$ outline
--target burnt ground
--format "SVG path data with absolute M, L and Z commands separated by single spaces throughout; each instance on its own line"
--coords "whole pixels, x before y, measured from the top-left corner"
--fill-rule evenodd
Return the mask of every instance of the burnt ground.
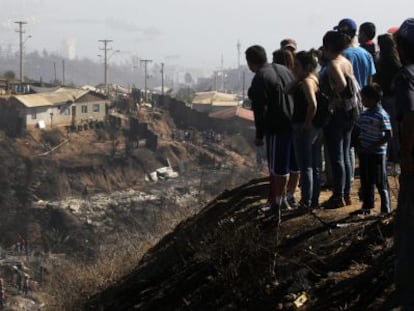
M 93 297 L 83 306 L 83 310 L 294 310 L 295 296 L 305 291 L 306 298 L 302 310 L 391 310 L 394 304 L 393 271 L 394 258 L 393 243 L 393 215 L 382 218 L 375 216 L 349 216 L 349 212 L 359 208 L 357 194 L 353 192 L 354 206 L 331 210 L 316 210 L 312 212 L 300 210 L 284 211 L 279 233 L 276 229 L 275 214 L 261 212 L 260 208 L 265 200 L 268 184 L 265 179 L 257 179 L 231 191 L 226 191 L 212 201 L 197 215 L 180 224 L 173 232 L 165 237 L 145 255 L 135 270 L 121 281 Z M 390 178 L 394 208 L 397 189 L 397 178 Z

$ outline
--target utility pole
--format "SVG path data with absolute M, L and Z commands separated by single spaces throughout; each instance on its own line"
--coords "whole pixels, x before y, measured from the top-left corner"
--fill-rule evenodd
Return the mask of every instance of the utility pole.
M 98 42 L 102 42 L 104 46 L 105 47 L 99 49 L 104 51 L 104 82 L 106 95 L 108 95 L 108 71 L 107 67 L 108 59 L 108 51 L 112 50 L 112 48 L 108 48 L 108 44 L 114 41 L 112 40 L 105 39 L 101 40 L 98 40 Z
M 62 60 L 62 86 L 66 85 L 65 84 L 65 60 Z
M 152 60 L 146 59 L 142 59 L 141 58 L 140 63 L 144 63 L 144 86 L 145 92 L 144 97 L 146 103 L 147 101 L 147 81 L 148 77 L 147 72 L 147 65 L 152 62 Z
M 243 102 L 244 104 L 245 96 L 245 72 L 243 69 L 242 78 L 242 96 Z
M 240 64 L 241 50 L 241 44 L 239 40 L 237 43 L 237 49 L 238 57 L 237 59 L 238 63 L 237 61 L 238 66 L 238 70 L 240 68 Z
M 27 24 L 27 22 L 21 21 L 16 21 L 15 23 L 19 25 L 19 30 L 15 31 L 19 33 L 19 37 L 20 53 L 20 82 L 22 83 L 24 82 L 23 65 L 23 35 L 25 32 L 23 29 L 23 25 Z
M 161 63 L 161 89 L 162 97 L 164 97 L 164 63 Z
M 54 67 L 54 85 L 57 81 L 57 77 L 56 66 L 56 62 L 53 63 Z

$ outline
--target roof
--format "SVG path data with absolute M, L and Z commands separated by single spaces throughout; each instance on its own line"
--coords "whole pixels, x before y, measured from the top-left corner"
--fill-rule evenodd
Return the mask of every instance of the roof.
M 27 107 L 34 107 L 51 106 L 55 105 L 64 104 L 75 101 L 89 92 L 88 90 L 84 90 L 72 88 L 60 88 L 53 92 L 24 95 L 17 95 L 13 97 Z
M 60 86 L 54 87 L 40 87 L 32 85 L 30 85 L 30 89 L 35 93 L 42 93 L 53 92 L 61 88 Z
M 194 104 L 214 104 L 220 102 L 238 102 L 237 97 L 237 95 L 233 94 L 222 93 L 214 91 L 210 92 L 197 92 L 192 102 Z
M 226 109 L 215 112 L 210 113 L 209 116 L 213 118 L 222 119 L 230 119 L 236 117 L 250 121 L 254 122 L 254 118 L 253 111 L 251 110 L 240 107 L 232 107 L 227 109 Z

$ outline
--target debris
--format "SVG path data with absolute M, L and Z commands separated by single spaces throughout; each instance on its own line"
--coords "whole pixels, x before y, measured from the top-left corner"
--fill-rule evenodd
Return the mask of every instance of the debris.
M 301 307 L 307 302 L 309 298 L 306 292 L 302 292 L 294 301 L 293 304 L 297 307 L 295 308 L 299 308 Z

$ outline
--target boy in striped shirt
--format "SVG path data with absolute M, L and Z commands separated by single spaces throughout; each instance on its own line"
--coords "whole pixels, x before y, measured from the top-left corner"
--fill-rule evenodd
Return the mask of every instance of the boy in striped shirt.
M 362 103 L 367 109 L 362 112 L 358 121 L 359 133 L 359 160 L 361 189 L 361 193 L 363 204 L 361 209 L 350 214 L 357 214 L 368 215 L 375 206 L 374 200 L 375 186 L 376 186 L 381 198 L 381 214 L 388 214 L 391 210 L 386 168 L 386 153 L 388 140 L 392 137 L 392 133 L 389 115 L 381 106 L 381 101 L 383 93 L 379 85 L 374 83 L 366 86 L 361 90 Z

